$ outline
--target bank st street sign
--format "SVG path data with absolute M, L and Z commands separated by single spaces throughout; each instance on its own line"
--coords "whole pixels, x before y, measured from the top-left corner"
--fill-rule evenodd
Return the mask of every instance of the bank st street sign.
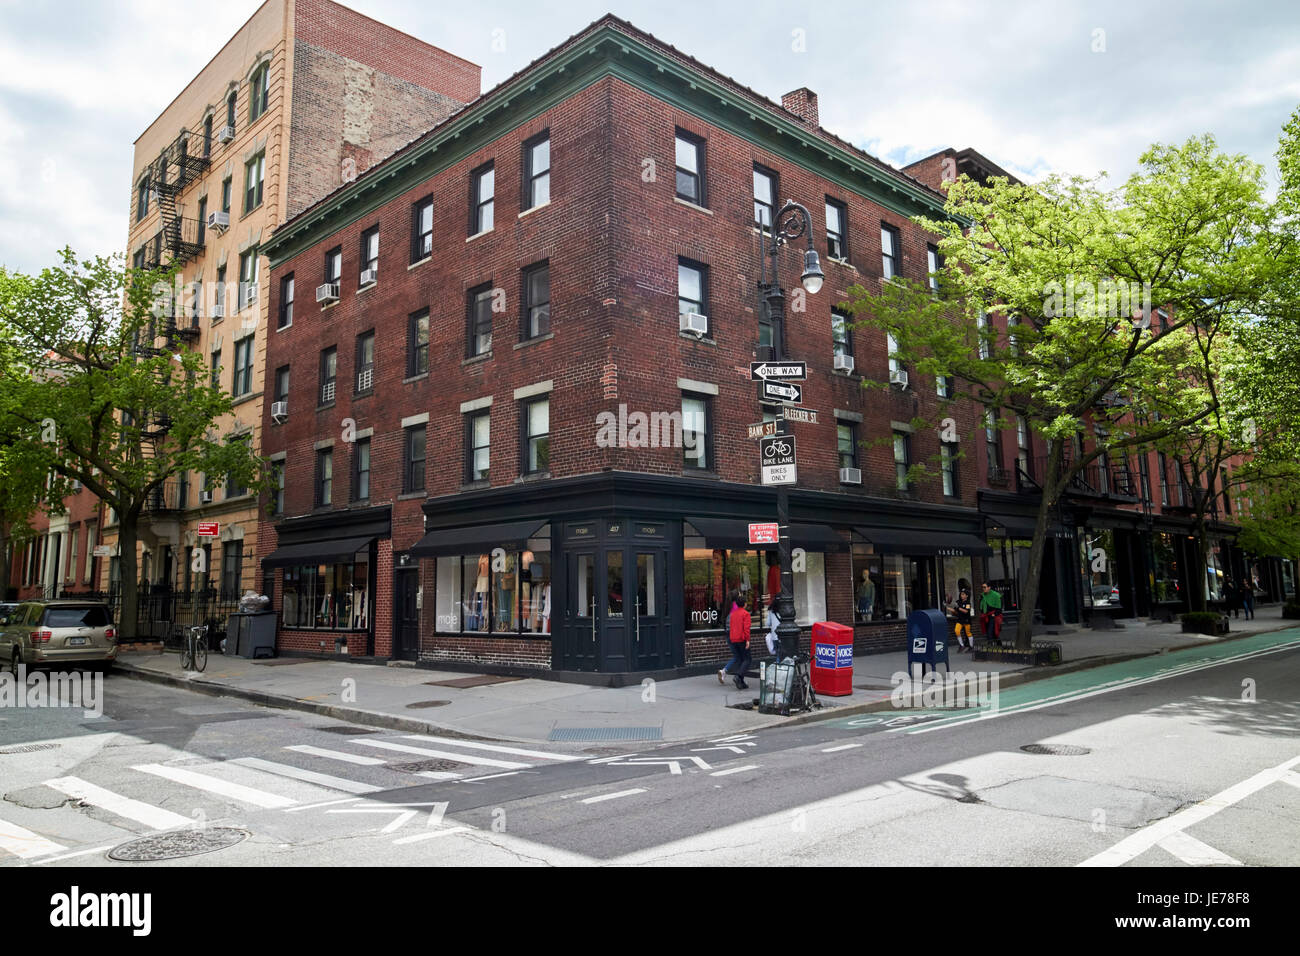
M 796 441 L 793 435 L 777 435 L 760 440 L 760 454 L 761 480 L 763 485 L 789 485 L 797 483 L 796 452 Z

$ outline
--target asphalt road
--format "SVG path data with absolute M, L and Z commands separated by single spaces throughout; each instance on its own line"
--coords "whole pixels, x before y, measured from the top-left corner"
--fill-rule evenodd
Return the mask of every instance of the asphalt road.
M 241 843 L 171 861 L 169 865 L 764 864 L 1073 866 L 1300 865 L 1300 629 L 1038 681 L 1001 693 L 997 712 L 884 712 L 634 752 L 604 748 L 529 748 L 501 742 L 405 735 L 109 676 L 103 717 L 68 708 L 0 709 L 0 866 L 74 867 L 143 865 L 111 860 L 109 850 L 164 830 L 163 848 L 188 846 L 231 829 L 248 833 Z M 1024 752 L 1031 744 L 1068 745 L 1087 752 L 1057 755 Z

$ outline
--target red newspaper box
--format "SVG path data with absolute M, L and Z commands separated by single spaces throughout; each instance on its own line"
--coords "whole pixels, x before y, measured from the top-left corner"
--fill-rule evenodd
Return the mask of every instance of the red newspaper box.
M 853 628 L 833 622 L 814 622 L 812 629 L 812 643 L 811 680 L 815 693 L 830 696 L 847 696 L 852 694 L 853 650 Z

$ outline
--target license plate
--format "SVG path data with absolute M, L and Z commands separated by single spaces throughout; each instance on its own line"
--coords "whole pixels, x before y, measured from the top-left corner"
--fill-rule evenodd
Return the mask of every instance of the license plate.
M 69 646 L 76 646 L 85 645 L 88 639 L 84 637 L 70 637 L 67 642 Z

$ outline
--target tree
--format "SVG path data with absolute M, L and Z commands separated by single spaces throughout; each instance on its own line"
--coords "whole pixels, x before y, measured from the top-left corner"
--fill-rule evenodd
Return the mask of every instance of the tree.
M 856 324 L 888 331 L 896 342 L 895 357 L 925 375 L 948 375 L 957 383 L 955 401 L 974 401 L 996 414 L 1015 413 L 1048 441 L 1048 456 L 1033 478 L 1041 491 L 1016 634 L 1017 647 L 1029 647 L 1049 522 L 1064 493 L 1100 456 L 1149 451 L 1209 417 L 1217 404 L 1195 336 L 1261 313 L 1274 268 L 1266 249 L 1271 212 L 1263 198 L 1262 170 L 1244 157 L 1220 154 L 1211 137 L 1178 146 L 1154 146 L 1141 157 L 1140 169 L 1120 189 L 1105 190 L 1101 180 L 1053 177 L 1031 187 L 995 177 L 982 185 L 964 177 L 948 186 L 945 220 L 915 219 L 935 235 L 943 263 L 937 294 L 925 284 L 894 279 L 882 282 L 878 295 L 858 285 L 849 291 Z M 996 312 L 1008 320 L 1005 340 L 983 317 Z M 1153 324 L 1151 303 L 1161 306 L 1162 321 Z
M 267 480 L 264 463 L 241 436 L 221 436 L 215 423 L 233 410 L 230 396 L 210 383 L 202 356 L 174 345 L 169 281 L 174 270 L 143 272 L 123 269 L 120 256 L 78 261 L 70 249 L 63 249 L 58 264 L 34 277 L 0 271 L 0 322 L 8 329 L 28 375 L 0 379 L 0 432 L 21 435 L 24 444 L 11 463 L 28 481 L 53 475 L 47 500 L 60 502 L 74 479 L 114 509 L 118 520 L 122 584 L 121 628 L 130 635 L 137 625 L 137 547 L 142 512 L 163 493 L 164 483 L 186 471 L 230 477 L 251 488 L 265 489 Z

